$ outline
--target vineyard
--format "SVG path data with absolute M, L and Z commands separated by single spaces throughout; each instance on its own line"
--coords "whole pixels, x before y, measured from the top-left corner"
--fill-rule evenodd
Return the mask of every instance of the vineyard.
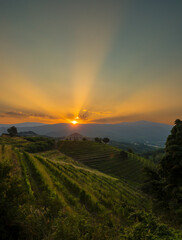
M 11 234 L 19 232 L 16 239 L 66 239 L 70 240 L 83 239 L 111 239 L 115 240 L 120 239 L 153 239 L 151 238 L 145 238 L 146 235 L 159 237 L 161 233 L 161 239 L 178 239 L 179 234 L 160 223 L 150 212 L 150 203 L 145 196 L 129 185 L 125 181 L 90 168 L 85 166 L 77 161 L 77 162 L 56 150 L 47 151 L 33 154 L 20 150 L 14 146 L 1 144 L 0 147 L 0 165 L 1 181 L 0 188 L 3 193 L 4 198 L 0 199 L 1 209 L 1 225 L 5 224 L 4 228 L 1 227 L 2 239 L 13 239 Z M 8 235 L 7 234 L 6 229 L 10 229 Z M 147 231 L 145 227 L 146 223 L 148 226 Z M 143 234 L 144 238 L 140 238 Z
M 135 154 L 128 152 L 126 156 L 121 156 L 121 150 L 118 149 L 109 145 L 100 143 L 83 141 L 84 142 L 78 141 L 60 141 L 59 146 L 59 150 L 64 153 L 72 157 L 79 162 L 85 165 L 98 170 L 105 173 L 124 180 L 134 185 L 139 185 L 143 182 L 144 176 L 144 167 L 148 166 L 155 167 L 151 160 L 147 160 Z

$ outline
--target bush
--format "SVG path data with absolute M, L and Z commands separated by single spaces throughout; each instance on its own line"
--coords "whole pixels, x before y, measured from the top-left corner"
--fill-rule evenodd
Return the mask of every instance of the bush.
M 27 137 L 29 138 L 25 138 L 27 139 L 31 142 L 33 143 L 30 143 L 26 146 L 24 150 L 31 153 L 35 153 L 45 151 L 51 150 L 55 148 L 55 141 L 54 139 L 38 137 Z
M 121 159 L 127 159 L 128 157 L 128 153 L 122 150 L 121 152 L 120 150 L 120 155 Z

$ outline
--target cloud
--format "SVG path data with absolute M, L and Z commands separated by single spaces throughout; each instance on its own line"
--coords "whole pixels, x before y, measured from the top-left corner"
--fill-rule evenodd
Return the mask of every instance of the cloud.
M 66 115 L 70 117 L 68 118 L 71 118 L 83 120 L 83 122 L 92 122 L 93 119 L 97 119 L 103 117 L 107 117 L 105 116 L 110 117 L 108 116 L 112 114 L 112 112 L 108 111 L 97 111 L 90 109 L 92 110 L 88 109 L 90 110 L 83 108 L 79 111 L 79 112 L 77 116 L 76 117 L 72 114 L 68 114 Z
M 72 119 L 74 118 L 74 114 L 70 113 L 68 113 L 66 114 L 67 118 Z
M 146 120 L 149 121 L 165 123 L 172 124 L 174 123 L 175 119 L 179 118 L 180 120 L 182 117 L 182 109 L 178 107 L 177 107 L 170 110 L 169 109 L 155 110 L 152 111 L 147 113 L 143 111 L 143 112 L 131 114 L 122 115 L 107 117 L 96 118 L 91 121 L 94 123 L 111 123 L 111 124 L 123 122 L 138 121 Z M 159 120 L 160 118 L 160 122 Z
M 8 112 L 4 112 L 0 113 L 0 117 L 16 118 L 28 118 L 32 117 L 43 118 L 54 119 L 58 119 L 58 117 L 50 115 L 49 115 L 42 113 L 36 113 L 24 112 L 14 111 L 10 111 Z
M 23 117 L 27 116 L 27 114 L 20 112 L 5 112 L 4 115 L 7 116 L 12 117 L 10 116 L 15 117 Z
M 111 113 L 113 112 L 107 111 L 103 112 L 105 111 L 92 111 L 92 113 L 91 111 L 92 115 L 106 116 L 113 114 Z
M 92 122 L 97 123 L 119 123 L 125 121 L 135 121 L 141 117 L 143 115 L 138 114 L 135 114 L 131 115 L 119 116 L 111 117 L 107 117 L 103 118 L 93 119 Z
M 78 115 L 79 119 L 84 120 L 88 120 L 88 118 L 90 114 L 88 110 L 84 109 L 82 111 L 81 109 Z

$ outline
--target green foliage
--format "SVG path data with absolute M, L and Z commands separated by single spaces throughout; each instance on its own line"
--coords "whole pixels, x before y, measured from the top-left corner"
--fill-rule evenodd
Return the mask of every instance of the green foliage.
M 170 134 L 166 142 L 166 153 L 162 160 L 160 164 L 161 166 L 160 173 L 163 183 L 166 194 L 166 199 L 164 200 L 168 203 L 169 209 L 179 216 L 182 219 L 181 211 L 179 211 L 182 207 L 182 153 L 182 123 L 179 119 L 175 121 L 176 124 L 171 131 L 171 136 Z
M 58 144 L 58 149 L 62 152 L 72 157 L 76 160 L 90 167 L 98 170 L 107 174 L 124 179 L 128 181 L 134 185 L 140 185 L 143 181 L 144 177 L 144 173 L 143 169 L 145 166 L 149 166 L 153 167 L 154 164 L 149 160 L 147 160 L 132 153 L 127 152 L 114 147 L 107 144 L 102 144 L 95 142 L 88 141 L 86 142 L 76 141 L 78 142 L 68 141 L 60 141 Z
M 155 164 L 159 164 L 159 163 L 162 159 L 165 153 L 165 149 L 161 148 L 158 149 L 154 151 L 149 151 L 141 155 L 144 157 L 148 159 L 151 159 Z
M 10 136 L 13 137 L 17 135 L 17 128 L 14 126 L 13 126 L 8 129 L 7 130 Z
M 98 137 L 96 137 L 95 140 L 95 142 L 100 143 L 102 143 L 102 139 Z
M 50 138 L 39 136 L 30 136 L 32 137 L 29 136 L 24 138 L 26 139 L 26 140 L 30 142 L 37 142 L 46 141 L 47 139 L 51 139 Z
M 149 193 L 160 203 L 160 207 L 163 206 L 167 210 L 169 210 L 170 214 L 173 214 L 174 218 L 181 221 L 182 217 L 182 122 L 178 118 L 175 122 L 175 125 L 171 131 L 171 133 L 168 137 L 166 143 L 165 154 L 161 161 L 158 169 L 156 169 L 156 172 L 148 171 L 147 173 L 148 179 L 143 189 L 150 189 Z
M 27 140 L 31 142 L 30 144 L 26 145 L 25 150 L 26 151 L 32 153 L 40 152 L 53 149 L 55 148 L 55 140 L 50 138 L 40 137 L 26 137 L 26 141 Z
M 128 157 L 128 153 L 125 151 L 120 151 L 120 155 L 121 159 L 127 159 Z
M 134 152 L 130 147 L 127 151 L 130 153 L 134 153 Z
M 59 152 L 54 150 L 46 153 L 31 154 L 26 152 L 21 152 L 10 146 L 4 146 L 4 159 L 0 158 L 0 212 L 1 216 L 0 221 L 0 234 L 2 240 L 9 239 L 25 239 L 30 240 L 34 239 L 41 240 L 51 239 L 74 240 L 118 240 L 160 239 L 173 240 L 181 239 L 180 233 L 172 230 L 158 221 L 148 209 L 148 199 L 135 189 L 121 180 L 91 169 L 70 159 Z M 102 145 L 104 149 L 105 144 L 93 143 L 97 145 Z M 86 144 L 88 142 L 81 142 Z
M 134 218 L 136 223 L 133 226 L 132 230 L 129 234 L 128 240 L 159 240 L 157 239 L 163 240 L 161 239 L 170 240 L 178 240 L 180 239 L 178 234 L 175 234 L 175 232 L 167 227 L 166 225 L 162 224 L 159 223 L 155 217 L 151 214 L 149 213 L 139 212 L 131 215 L 129 219 Z
M 111 140 L 107 137 L 106 137 L 101 140 L 105 143 L 107 143 Z
M 23 158 L 22 154 L 19 153 L 21 152 L 16 151 L 17 156 L 21 166 L 22 170 L 22 176 L 24 180 L 25 184 L 26 187 L 31 198 L 32 197 L 33 199 L 33 192 L 31 186 L 30 181 L 27 170 L 24 159 Z
M 12 174 L 12 171 L 13 167 L 11 163 L 5 160 L 1 162 L 0 163 L 0 217 L 0 232 L 1 238 L 2 240 L 7 239 L 18 239 L 21 231 L 21 226 L 19 223 L 19 218 L 21 214 L 19 210 L 19 206 L 25 202 L 26 198 L 27 197 L 28 197 L 24 191 L 25 190 L 22 184 L 22 183 L 21 179 L 17 176 Z

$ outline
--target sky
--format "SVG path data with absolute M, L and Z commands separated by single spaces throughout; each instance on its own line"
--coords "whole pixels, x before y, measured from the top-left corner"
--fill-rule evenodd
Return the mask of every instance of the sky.
M 47 123 L 56 123 L 77 121 L 79 123 L 117 123 L 144 120 L 172 124 L 176 118 L 182 118 L 182 0 L 176 0 L 81 0 L 0 0 L 0 123 L 38 122 Z

